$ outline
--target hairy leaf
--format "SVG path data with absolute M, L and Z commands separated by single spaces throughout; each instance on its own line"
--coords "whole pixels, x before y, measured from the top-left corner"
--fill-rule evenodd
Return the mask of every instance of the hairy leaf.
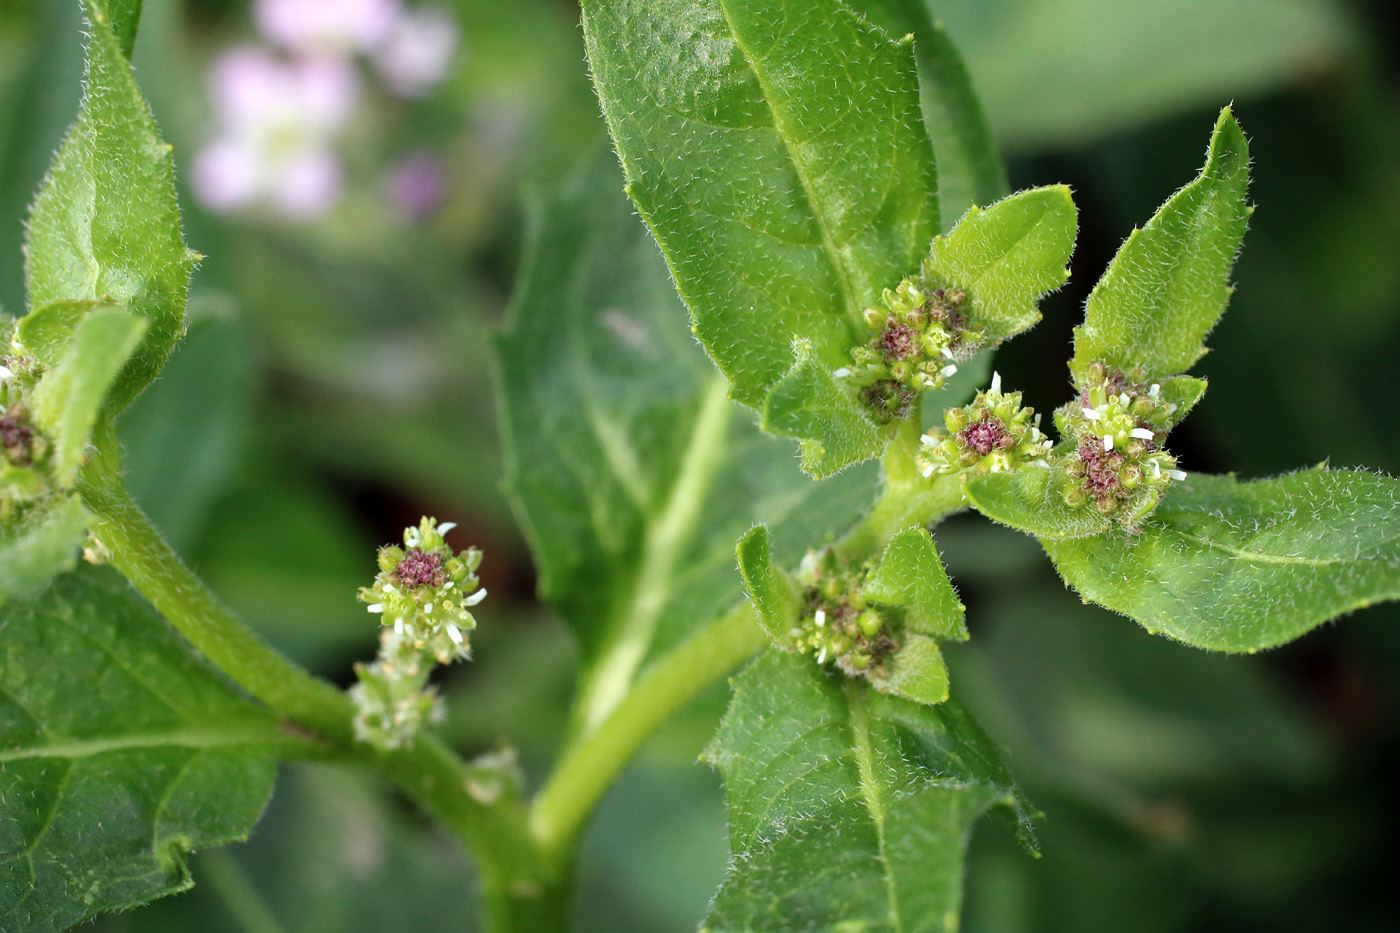
M 245 837 L 261 812 L 272 787 L 278 746 L 288 742 L 271 716 L 234 694 L 112 570 L 87 567 L 60 580 L 37 602 L 8 604 L 0 613 L 0 864 L 0 928 L 38 933 L 66 928 L 103 911 L 125 908 L 191 886 L 185 862 L 188 851 Z
M 810 660 L 770 650 L 736 678 L 732 702 L 706 755 L 723 773 L 728 797 L 732 859 L 730 872 L 715 898 L 703 929 L 721 933 L 829 930 L 894 931 L 956 929 L 961 895 L 963 857 L 973 822 L 990 808 L 1001 805 L 1026 820 L 998 750 L 959 706 L 951 703 L 930 707 L 865 689 L 863 685 L 825 674 Z
M 30 214 L 26 247 L 28 302 L 36 310 L 52 302 L 111 301 L 144 318 L 148 326 L 144 340 L 108 396 L 108 408 L 114 412 L 123 409 L 156 375 L 183 332 L 186 288 L 195 257 L 183 244 L 174 186 L 170 147 L 160 139 L 150 112 L 137 87 L 121 43 L 132 39 L 138 3 L 121 0 L 120 40 L 109 19 L 104 0 L 85 0 L 89 37 L 84 97 L 77 121 L 59 151 Z
M 936 286 L 963 288 L 972 297 L 971 314 L 990 340 L 1002 340 L 1032 327 L 1040 318 L 1036 299 L 1064 284 L 1069 274 L 1067 264 L 1076 239 L 1077 214 L 1069 189 L 1061 184 L 1018 192 L 984 209 L 973 205 L 948 235 L 935 238 L 925 270 Z
M 816 359 L 835 369 L 845 364 L 863 308 L 914 270 L 939 227 L 934 158 L 920 116 L 916 67 L 908 43 L 896 43 L 837 0 L 588 0 L 583 4 L 585 33 L 594 82 L 626 174 L 630 195 L 655 235 L 693 317 L 695 332 L 728 377 L 734 397 L 756 408 L 791 365 L 793 336 L 810 339 Z
M 839 472 L 852 464 L 880 456 L 888 436 L 873 423 L 864 404 L 860 403 L 852 389 L 834 376 L 832 368 L 820 359 L 809 340 L 793 341 L 794 366 L 774 387 L 763 407 L 761 423 L 763 430 L 780 436 L 800 438 L 802 469 L 818 478 Z
M 849 5 L 883 28 L 893 37 L 912 35 L 920 79 L 922 108 L 937 162 L 940 215 L 945 232 L 973 205 L 987 205 L 1010 193 L 1003 163 L 963 58 L 940 22 L 935 21 L 927 0 L 848 0 Z
M 86 532 L 88 516 L 77 496 L 56 495 L 14 513 L 0 525 L 0 606 L 9 598 L 27 599 L 37 595 L 55 576 L 75 566 L 78 547 Z
M 61 361 L 40 380 L 34 393 L 34 418 L 54 442 L 51 464 L 55 482 L 63 489 L 71 486 L 84 457 L 84 452 L 110 386 L 137 345 L 145 329 L 145 320 L 118 308 L 100 307 L 89 312 L 78 325 Z
M 1370 473 L 1319 468 L 1274 479 L 1248 482 L 1197 474 L 1171 488 L 1140 535 L 1042 541 L 1060 573 L 1086 599 L 1135 618 L 1151 632 L 1159 632 L 1194 646 L 1225 651 L 1250 651 L 1282 644 L 1343 613 L 1381 601 L 1400 598 L 1400 481 Z
M 736 548 L 739 569 L 747 592 L 756 610 L 760 622 L 771 640 L 780 643 L 786 640 L 788 632 L 801 609 L 801 596 L 791 578 L 772 562 L 770 535 L 766 526 L 760 525 L 753 528 L 741 538 Z
M 1113 524 L 1091 504 L 1074 509 L 1066 504 L 1061 493 L 1065 482 L 1058 466 L 1048 468 L 1026 467 L 1011 473 L 992 473 L 968 476 L 964 482 L 964 493 L 969 503 L 979 512 L 995 521 L 1043 538 L 1077 538 L 1106 532 Z
M 818 485 L 800 472 L 786 445 L 757 431 L 750 413 L 726 398 L 724 381 L 687 333 L 684 314 L 656 248 L 621 196 L 615 167 L 608 158 L 535 210 L 530 246 L 509 326 L 497 344 L 508 481 L 540 571 L 542 596 L 564 615 L 590 661 L 606 653 L 624 676 L 641 664 L 647 654 L 676 641 L 741 598 L 741 582 L 734 570 L 734 542 L 757 521 L 769 523 L 781 561 L 795 561 L 803 549 L 852 523 L 874 494 L 871 474 L 855 471 Z
M 1071 367 L 1078 384 L 1084 384 L 1088 366 L 1096 360 L 1124 372 L 1141 365 L 1150 377 L 1166 377 L 1187 371 L 1206 351 L 1202 342 L 1223 312 L 1231 291 L 1228 280 L 1251 210 L 1244 200 L 1249 177 L 1249 151 L 1244 135 L 1227 106 L 1220 114 L 1210 141 L 1206 164 L 1198 178 L 1174 194 L 1142 229 L 1134 230 L 1086 301 L 1085 322 L 1075 329 L 1075 352 Z
M 911 631 L 941 639 L 967 640 L 968 635 L 964 620 L 964 609 L 945 571 L 931 536 L 924 527 L 912 527 L 898 533 L 888 543 L 877 568 L 866 580 L 862 591 L 867 599 L 878 604 L 906 607 L 905 622 Z

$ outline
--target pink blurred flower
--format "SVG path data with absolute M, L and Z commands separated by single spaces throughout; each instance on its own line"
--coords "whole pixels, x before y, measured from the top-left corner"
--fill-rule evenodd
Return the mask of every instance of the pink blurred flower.
M 331 207 L 340 192 L 340 166 L 331 144 L 352 111 L 359 92 L 354 68 L 342 60 L 319 58 L 283 62 L 260 48 L 248 47 L 233 49 L 218 60 L 211 71 L 211 91 L 219 126 L 215 137 L 195 158 L 190 179 L 196 197 L 213 210 L 229 210 L 267 199 L 288 215 L 303 217 L 318 214 Z
M 389 200 L 399 214 L 410 220 L 422 220 L 429 216 L 441 206 L 446 192 L 447 179 L 442 159 L 434 153 L 427 151 L 417 151 L 404 156 L 392 168 L 386 178 Z
M 372 52 L 373 62 L 387 85 L 394 92 L 405 97 L 420 97 L 445 77 L 458 43 L 459 34 L 457 25 L 448 12 L 437 8 L 422 8 L 404 11 Z
M 267 39 L 295 52 L 345 55 L 357 51 L 368 51 L 383 42 L 401 14 L 400 0 L 256 0 L 253 15 L 259 29 Z

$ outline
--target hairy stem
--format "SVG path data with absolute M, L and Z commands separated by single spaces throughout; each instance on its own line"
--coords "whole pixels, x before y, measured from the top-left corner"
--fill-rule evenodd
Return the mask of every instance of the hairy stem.
M 567 751 L 530 811 L 530 829 L 547 872 L 558 874 L 567 868 L 572 847 L 589 813 L 628 760 L 665 720 L 701 691 L 760 651 L 768 643 L 747 601 L 716 620 L 667 655 L 638 682 L 615 709 L 594 731 Z

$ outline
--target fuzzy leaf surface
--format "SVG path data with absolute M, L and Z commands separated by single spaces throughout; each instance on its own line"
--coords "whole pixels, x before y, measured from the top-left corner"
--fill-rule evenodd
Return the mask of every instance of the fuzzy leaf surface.
M 42 933 L 64 929 L 104 911 L 126 908 L 191 886 L 185 858 L 190 850 L 246 837 L 271 793 L 278 746 L 288 743 L 273 717 L 236 695 L 111 569 L 86 567 L 61 579 L 36 602 L 10 602 L 0 612 L 0 928 Z
M 30 213 L 26 246 L 28 303 L 35 310 L 51 302 L 93 301 L 120 304 L 147 321 L 146 336 L 109 394 L 108 409 L 119 412 L 155 377 L 183 332 L 186 289 L 195 258 L 183 243 L 169 147 L 159 136 L 149 109 L 136 84 L 122 46 L 132 40 L 139 4 L 123 0 L 117 24 L 124 31 L 121 39 L 114 30 L 104 0 L 85 0 L 89 37 L 83 100 L 77 121 L 59 151 Z
M 9 598 L 26 599 L 35 596 L 57 575 L 72 568 L 76 561 L 78 548 L 86 532 L 88 516 L 77 496 L 56 495 L 14 513 L 0 525 L 0 606 Z
M 741 538 L 736 548 L 737 560 L 746 591 L 755 608 L 760 622 L 771 640 L 780 645 L 786 640 L 788 631 L 799 615 L 802 603 L 798 588 L 782 569 L 773 563 L 770 537 L 767 527 L 759 524 Z
M 1065 503 L 1061 493 L 1063 478 L 1056 467 L 1047 468 L 1027 467 L 1010 473 L 989 473 L 966 477 L 963 487 L 967 500 L 977 511 L 996 522 L 1047 539 L 1077 538 L 1105 533 L 1112 525 L 1111 521 L 1092 506 L 1072 508 Z
M 1224 311 L 1231 291 L 1228 280 L 1251 211 L 1245 199 L 1249 175 L 1249 150 L 1243 133 L 1227 106 L 1220 114 L 1211 138 L 1205 167 L 1196 179 L 1173 195 L 1146 225 L 1129 236 L 1086 301 L 1084 323 L 1075 329 L 1075 352 L 1071 367 L 1077 382 L 1083 384 L 1088 366 L 1096 360 L 1123 371 L 1142 365 L 1149 377 L 1165 377 L 1185 372 L 1207 351 L 1202 342 Z
M 614 161 L 607 156 L 535 208 L 525 266 L 509 325 L 497 343 L 509 489 L 540 571 L 542 596 L 562 614 L 589 658 L 624 644 L 643 654 L 671 645 L 742 598 L 741 581 L 734 569 L 734 543 L 758 521 L 770 525 L 777 559 L 794 564 L 803 549 L 852 523 L 873 497 L 873 475 L 856 470 L 819 485 L 800 472 L 787 444 L 758 432 L 751 413 L 725 397 L 725 383 L 686 330 L 684 313 L 658 251 L 622 195 Z
M 802 468 L 816 479 L 828 476 L 856 463 L 879 456 L 889 436 L 874 423 L 852 389 L 833 375 L 833 369 L 824 363 L 808 339 L 794 341 L 792 369 L 775 385 L 763 406 L 761 424 L 763 430 L 779 436 L 799 438 Z
M 823 673 L 811 660 L 770 650 L 735 678 L 733 699 L 706 756 L 723 772 L 729 811 L 732 864 L 702 929 L 718 933 L 793 933 L 814 930 L 856 930 L 884 933 L 956 929 L 960 903 L 964 854 L 973 822 L 991 807 L 1003 806 L 1025 820 L 1014 788 L 997 748 L 961 708 L 950 702 L 931 708 Z
M 1026 330 L 1041 319 L 1036 299 L 1064 284 L 1070 274 L 1067 265 L 1077 234 L 1077 213 L 1069 189 L 1061 184 L 1020 191 L 986 208 L 971 207 L 948 235 L 935 238 L 925 267 L 939 286 L 965 289 L 972 298 L 971 316 L 985 328 L 988 339 L 1002 340 Z
M 862 591 L 869 601 L 886 605 L 906 607 L 905 620 L 910 630 L 928 636 L 944 639 L 967 640 L 968 634 L 964 620 L 964 609 L 948 577 L 929 532 L 924 527 L 912 527 L 898 533 L 888 543 L 877 568 L 866 580 Z
M 733 396 L 756 408 L 791 365 L 794 336 L 810 339 L 816 358 L 834 369 L 845 364 L 863 308 L 914 271 L 940 226 L 933 155 L 922 121 L 913 51 L 836 0 L 588 0 L 583 5 L 585 35 L 594 82 L 626 174 L 629 194 L 658 240 L 692 316 L 695 332 L 728 378 Z
M 1134 618 L 1147 628 L 1197 647 L 1226 651 L 1250 651 L 1282 644 L 1339 615 L 1381 601 L 1400 598 L 1400 481 L 1363 471 L 1314 469 L 1273 479 L 1243 482 L 1227 477 L 1196 474 L 1170 489 L 1140 535 L 1041 541 L 1061 574 L 1086 599 Z
M 1010 193 L 1002 158 L 963 58 L 942 24 L 934 19 L 926 0 L 847 0 L 850 6 L 887 31 L 893 37 L 913 35 L 915 55 L 920 77 L 922 107 L 937 166 L 940 215 L 945 233 L 973 204 L 986 206 Z

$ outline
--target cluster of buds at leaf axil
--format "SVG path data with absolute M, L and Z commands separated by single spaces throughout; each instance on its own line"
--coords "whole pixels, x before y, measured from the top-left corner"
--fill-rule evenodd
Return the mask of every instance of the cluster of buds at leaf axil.
M 1177 460 L 1163 448 L 1167 433 L 1175 421 L 1177 405 L 1163 398 L 1161 383 L 1147 383 L 1141 372 L 1124 373 L 1097 363 L 1090 366 L 1088 384 L 1082 388 L 1079 398 L 1057 411 L 1056 418 L 1061 434 L 1074 445 L 1064 469 L 1069 480 L 1063 492 L 1065 502 L 1073 508 L 1089 505 L 1131 527 L 1152 512 L 1170 482 L 1187 478 L 1177 467 Z
M 1002 393 L 1000 375 L 994 372 L 989 390 L 979 393 L 970 405 L 944 410 L 945 430 L 932 429 L 920 439 L 925 449 L 919 460 L 922 475 L 930 478 L 934 473 L 987 472 L 1007 472 L 1028 464 L 1048 466 L 1046 458 L 1053 444 L 1039 429 L 1040 417 L 1032 408 L 1022 406 L 1022 392 Z
M 442 537 L 456 525 L 425 517 L 418 526 L 404 530 L 404 546 L 381 547 L 378 556 L 379 572 L 372 586 L 360 589 L 359 599 L 382 620 L 379 657 L 372 665 L 356 665 L 359 682 L 351 691 L 357 706 L 356 737 L 385 749 L 406 745 L 421 726 L 439 714 L 436 694 L 426 685 L 431 667 L 470 657 L 469 633 L 477 626 L 470 609 L 487 596 L 476 575 L 483 555 L 475 547 L 457 554 Z
M 845 567 L 830 548 L 807 553 L 797 572 L 801 590 L 802 607 L 798 621 L 788 633 L 787 649 L 812 654 L 820 665 L 832 664 L 847 674 L 853 676 L 877 673 L 889 653 L 896 648 L 883 614 L 866 600 L 862 593 L 864 569 Z
M 905 417 L 918 392 L 940 388 L 946 378 L 957 372 L 957 363 L 972 356 L 985 336 L 971 324 L 968 314 L 969 296 L 960 288 L 924 288 L 908 277 L 894 289 L 885 289 L 878 306 L 864 310 L 862 318 L 872 333 L 868 341 L 852 350 L 852 365 L 836 370 L 836 374 L 861 390 L 862 396 L 882 421 Z
M 33 421 L 26 401 L 27 389 L 32 383 L 27 359 L 13 357 L 0 357 L 0 519 L 4 518 L 19 504 L 39 496 L 46 488 L 43 470 L 51 446 Z

